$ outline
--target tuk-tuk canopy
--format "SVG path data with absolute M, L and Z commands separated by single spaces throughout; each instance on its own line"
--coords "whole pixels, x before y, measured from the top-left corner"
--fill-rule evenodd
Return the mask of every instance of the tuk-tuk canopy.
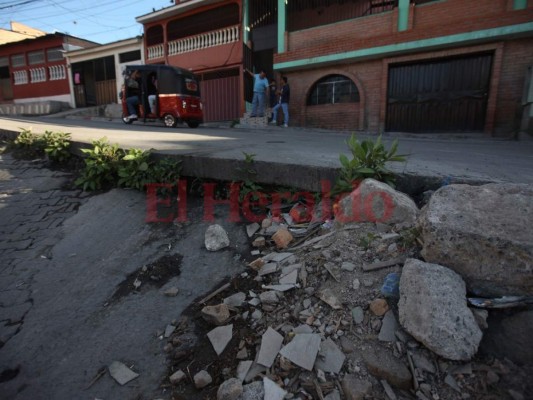
M 155 73 L 157 80 L 157 85 L 159 94 L 182 94 L 196 96 L 200 96 L 200 90 L 198 82 L 194 74 L 190 71 L 182 68 L 166 65 L 153 64 L 155 65 L 127 65 L 125 71 L 125 77 L 128 77 L 133 71 L 137 70 L 141 73 L 143 86 L 144 88 Z

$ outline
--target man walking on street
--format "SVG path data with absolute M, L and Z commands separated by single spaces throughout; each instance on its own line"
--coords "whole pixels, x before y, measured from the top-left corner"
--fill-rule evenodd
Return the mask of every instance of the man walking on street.
M 259 74 L 254 74 L 245 68 L 245 71 L 251 75 L 254 79 L 254 84 L 252 106 L 252 111 L 250 117 L 263 117 L 265 113 L 265 101 L 269 84 L 266 74 L 262 69 Z
M 279 102 L 273 109 L 273 120 L 269 123 L 276 125 L 277 123 L 277 114 L 280 107 L 281 107 L 284 115 L 284 119 L 283 126 L 288 127 L 289 118 L 289 114 L 288 107 L 290 99 L 290 88 L 288 84 L 288 78 L 284 76 L 282 79 L 282 85 L 280 91 L 280 98 Z

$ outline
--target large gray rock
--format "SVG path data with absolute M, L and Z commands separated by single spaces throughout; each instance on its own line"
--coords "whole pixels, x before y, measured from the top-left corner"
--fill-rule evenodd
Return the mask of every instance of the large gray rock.
M 335 213 L 336 221 L 341 223 L 358 222 L 379 222 L 391 225 L 398 224 L 409 226 L 413 226 L 419 213 L 419 209 L 411 198 L 405 194 L 397 191 L 385 183 L 377 181 L 373 179 L 366 179 L 361 182 L 358 188 L 342 199 Z
M 426 261 L 447 266 L 460 274 L 467 284 L 469 290 L 480 296 L 524 295 L 533 293 L 533 276 L 531 271 L 533 267 L 533 185 L 503 184 L 489 184 L 484 186 L 453 185 L 445 186 L 434 193 L 418 220 L 424 245 L 422 251 L 422 255 Z
M 476 354 L 482 334 L 471 311 L 467 306 L 465 284 L 459 275 L 447 268 L 440 265 L 427 263 L 413 259 L 409 259 L 405 262 L 400 282 L 399 319 L 402 326 L 415 338 L 431 350 L 441 356 L 453 360 L 469 360 Z

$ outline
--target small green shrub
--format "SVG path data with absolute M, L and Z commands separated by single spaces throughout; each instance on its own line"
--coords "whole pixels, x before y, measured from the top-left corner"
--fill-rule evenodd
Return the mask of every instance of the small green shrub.
M 387 150 L 382 142 L 381 135 L 379 135 L 375 142 L 369 138 L 360 142 L 353 134 L 347 143 L 352 156 L 351 160 L 344 154 L 340 154 L 341 169 L 333 191 L 335 193 L 352 192 L 354 184 L 359 181 L 368 178 L 372 178 L 390 185 L 394 188 L 394 173 L 385 167 L 387 162 L 402 162 L 406 161 L 406 155 L 397 155 L 398 144 L 398 140 L 394 140 L 389 150 Z
M 44 152 L 52 162 L 63 163 L 67 161 L 71 156 L 69 149 L 71 142 L 71 138 L 70 133 L 57 132 L 45 131 L 41 139 L 44 141 Z
M 110 186 L 114 186 L 118 180 L 118 172 L 121 161 L 124 156 L 124 152 L 120 149 L 117 144 L 110 145 L 105 137 L 92 142 L 93 148 L 80 150 L 87 156 L 84 161 L 86 166 L 82 171 L 80 177 L 75 181 L 76 185 L 80 186 L 85 190 L 99 190 Z
M 129 149 L 124 157 L 122 157 L 122 161 L 118 168 L 118 186 L 121 187 L 133 188 L 139 190 L 143 190 L 146 183 L 152 182 L 150 167 L 150 151 L 145 151 L 138 149 Z
M 181 172 L 181 161 L 168 158 L 164 158 L 154 163 L 151 177 L 154 183 L 164 183 L 175 184 L 179 180 Z

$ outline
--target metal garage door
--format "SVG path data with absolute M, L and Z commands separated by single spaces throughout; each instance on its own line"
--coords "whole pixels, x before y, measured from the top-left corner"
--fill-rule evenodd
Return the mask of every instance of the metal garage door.
M 429 62 L 412 64 L 391 65 L 389 69 L 386 126 L 386 131 L 421 132 L 481 132 L 484 128 L 492 63 L 492 54 L 477 54 L 464 57 L 433 60 Z
M 240 117 L 240 100 L 242 96 L 240 86 L 239 71 L 235 69 L 233 70 L 220 71 L 203 75 L 201 82 L 201 95 L 204 108 L 204 122 L 221 121 L 229 121 Z

